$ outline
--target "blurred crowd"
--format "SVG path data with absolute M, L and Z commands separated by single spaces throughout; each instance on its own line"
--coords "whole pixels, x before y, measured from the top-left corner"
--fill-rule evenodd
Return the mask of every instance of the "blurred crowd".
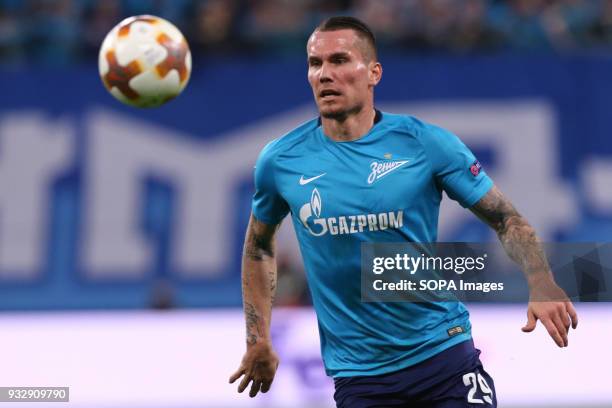
M 501 52 L 508 50 L 528 51 L 570 52 L 578 50 L 605 50 L 612 47 L 612 0 L 0 0 L 0 61 L 5 64 L 44 63 L 59 65 L 95 59 L 100 44 L 106 33 L 123 18 L 139 14 L 155 14 L 166 18 L 176 24 L 187 36 L 195 57 L 202 55 L 230 55 L 250 53 L 298 54 L 304 52 L 305 40 L 319 21 L 331 15 L 352 15 L 363 19 L 371 25 L 376 34 L 380 47 L 395 52 L 448 52 L 452 53 Z

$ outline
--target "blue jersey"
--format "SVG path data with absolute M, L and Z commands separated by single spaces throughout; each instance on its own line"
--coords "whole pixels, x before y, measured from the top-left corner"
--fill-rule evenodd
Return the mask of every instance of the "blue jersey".
M 290 212 L 301 250 L 318 322 L 322 353 L 327 374 L 336 377 L 375 375 L 396 371 L 411 366 L 471 337 L 469 315 L 464 305 L 458 302 L 413 303 L 409 302 L 361 302 L 361 242 L 436 242 L 439 207 L 443 192 L 466 208 L 475 204 L 493 185 L 470 150 L 452 133 L 409 116 L 378 112 L 375 124 L 366 135 L 354 141 L 336 142 L 325 135 L 318 119 L 307 122 L 284 136 L 271 142 L 262 150 L 255 167 L 255 191 L 251 208 L 256 219 L 267 224 L 277 224 Z

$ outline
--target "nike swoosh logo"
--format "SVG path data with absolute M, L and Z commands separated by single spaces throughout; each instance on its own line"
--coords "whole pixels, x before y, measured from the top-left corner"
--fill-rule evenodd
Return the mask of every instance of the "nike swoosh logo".
M 317 176 L 306 179 L 304 179 L 303 174 L 300 178 L 299 183 L 301 185 L 305 185 L 327 174 L 325 173 L 323 173 Z

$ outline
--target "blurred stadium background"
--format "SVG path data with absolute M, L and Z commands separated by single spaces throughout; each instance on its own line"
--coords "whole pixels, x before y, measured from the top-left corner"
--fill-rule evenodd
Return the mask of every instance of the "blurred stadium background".
M 378 36 L 384 77 L 376 92 L 379 108 L 418 116 L 453 130 L 471 147 L 493 178 L 537 228 L 545 241 L 610 241 L 612 223 L 612 1 L 608 0 L 294 0 L 0 0 L 0 345 L 0 386 L 71 386 L 71 407 L 333 407 L 331 382 L 324 375 L 319 355 L 317 330 L 292 228 L 286 221 L 279 242 L 279 282 L 273 334 L 283 361 L 271 393 L 253 401 L 225 383 L 240 361 L 244 347 L 239 274 L 240 253 L 252 195 L 252 167 L 261 146 L 316 114 L 306 79 L 305 42 L 313 27 L 323 18 L 337 14 L 352 14 L 369 22 Z M 496 382 L 501 407 L 612 407 L 611 367 L 612 313 L 608 304 L 580 304 L 581 328 L 570 336 L 570 348 L 557 351 L 542 328 L 528 336 L 520 333 L 525 305 L 471 305 L 475 339 Z M 104 90 L 97 73 L 97 50 L 105 34 L 124 17 L 145 13 L 165 17 L 181 28 L 191 46 L 195 66 L 186 92 L 163 108 L 137 111 L 120 105 Z M 444 241 L 491 241 L 495 236 L 468 212 L 447 201 L 441 214 L 440 235 Z

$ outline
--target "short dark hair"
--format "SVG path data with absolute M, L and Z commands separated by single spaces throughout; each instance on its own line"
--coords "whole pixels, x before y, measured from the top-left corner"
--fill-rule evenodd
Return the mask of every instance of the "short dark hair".
M 333 31 L 345 29 L 349 29 L 354 31 L 363 39 L 367 42 L 371 49 L 373 57 L 376 61 L 377 57 L 376 40 L 372 31 L 367 24 L 357 18 L 350 16 L 335 16 L 326 19 L 318 25 L 315 31 Z

